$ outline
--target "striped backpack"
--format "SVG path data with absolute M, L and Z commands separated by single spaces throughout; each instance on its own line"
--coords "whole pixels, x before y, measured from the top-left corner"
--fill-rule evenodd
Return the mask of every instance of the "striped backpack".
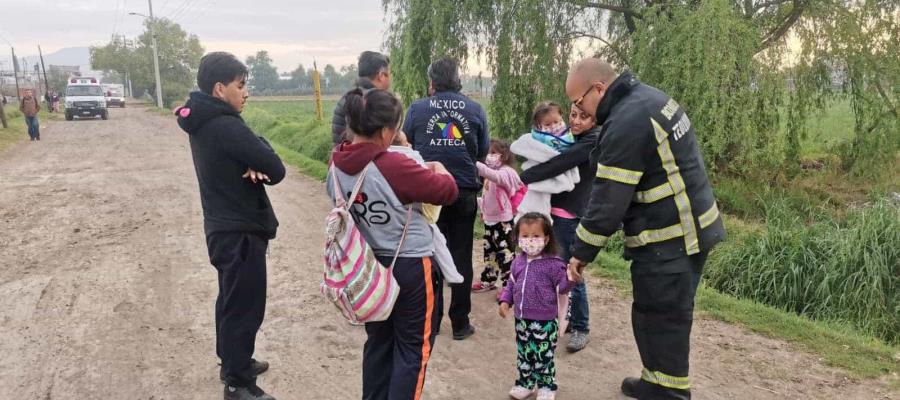
M 346 319 L 355 324 L 387 320 L 390 315 L 399 293 L 399 287 L 393 275 L 393 269 L 406 236 L 412 208 L 408 209 L 407 219 L 400 242 L 391 264 L 388 268 L 381 265 L 355 223 L 349 211 L 358 195 L 369 166 L 362 171 L 351 193 L 350 201 L 344 199 L 335 171 L 336 167 L 332 166 L 332 176 L 335 206 L 326 218 L 326 235 L 324 269 L 324 277 L 321 287 L 322 294 L 335 305 Z

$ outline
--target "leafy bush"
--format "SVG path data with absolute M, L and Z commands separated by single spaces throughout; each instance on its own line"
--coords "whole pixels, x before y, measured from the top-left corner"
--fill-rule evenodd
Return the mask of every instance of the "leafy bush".
M 852 211 L 841 221 L 823 216 L 819 217 L 821 222 L 808 225 L 784 201 L 771 204 L 766 210 L 767 229 L 747 234 L 739 243 L 722 247 L 712 254 L 707 275 L 709 285 L 724 293 L 757 301 L 820 320 L 849 322 L 861 330 L 895 344 L 900 343 L 900 210 L 883 200 L 868 208 Z

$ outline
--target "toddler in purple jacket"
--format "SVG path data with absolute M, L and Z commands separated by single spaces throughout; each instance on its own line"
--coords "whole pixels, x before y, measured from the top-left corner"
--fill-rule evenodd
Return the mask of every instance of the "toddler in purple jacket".
M 527 399 L 537 390 L 537 400 L 555 400 L 556 386 L 554 355 L 559 334 L 558 303 L 559 295 L 567 292 L 573 283 L 567 275 L 567 263 L 557 256 L 558 246 L 554 238 L 550 220 L 541 213 L 529 213 L 522 216 L 517 223 L 514 232 L 520 252 L 513 261 L 511 268 L 509 282 L 503 289 L 500 299 L 500 316 L 505 318 L 513 308 L 517 338 L 517 358 L 518 378 L 508 394 L 515 399 Z

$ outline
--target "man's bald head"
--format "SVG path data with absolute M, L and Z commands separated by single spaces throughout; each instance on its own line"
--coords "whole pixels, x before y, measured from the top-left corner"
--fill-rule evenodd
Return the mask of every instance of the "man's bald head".
M 618 77 L 613 66 L 609 63 L 598 58 L 587 58 L 575 64 L 569 74 L 568 80 L 572 80 L 581 84 L 581 86 L 586 88 L 587 86 L 599 81 L 609 84 Z
M 580 108 L 590 115 L 595 116 L 597 106 L 604 95 L 609 86 L 618 76 L 613 66 L 609 63 L 597 58 L 589 58 L 580 61 L 573 66 L 568 76 L 566 84 L 566 91 L 567 95 L 573 102 L 577 102 Z M 589 90 L 592 88 L 596 90 Z

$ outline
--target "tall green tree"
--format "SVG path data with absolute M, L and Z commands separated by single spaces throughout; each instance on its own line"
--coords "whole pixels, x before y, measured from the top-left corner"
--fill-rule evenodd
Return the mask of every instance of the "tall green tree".
M 279 81 L 277 69 L 272 65 L 273 61 L 266 50 L 260 50 L 255 55 L 247 57 L 246 62 L 250 72 L 249 83 L 254 91 L 265 92 L 276 89 L 279 85 Z
M 880 163 L 895 159 L 900 140 L 897 117 L 900 58 L 898 26 L 900 2 L 889 0 L 466 0 L 449 3 L 436 0 L 384 0 L 385 13 L 392 17 L 387 39 L 394 62 L 395 87 L 407 102 L 425 94 L 427 64 L 445 53 L 463 60 L 476 59 L 488 62 L 496 82 L 491 109 L 493 132 L 510 137 L 526 128 L 529 107 L 541 99 L 565 100 L 561 89 L 570 62 L 585 55 L 599 55 L 622 67 L 634 70 L 642 80 L 669 93 L 688 110 L 712 172 L 752 173 L 759 170 L 793 170 L 798 164 L 800 140 L 804 137 L 807 118 L 837 96 L 850 96 L 857 125 L 856 136 L 841 152 L 847 168 L 856 172 L 872 171 L 871 160 Z
M 190 90 L 195 86 L 196 72 L 204 50 L 197 36 L 186 32 L 176 23 L 163 17 L 145 21 L 145 31 L 136 39 L 134 47 L 129 47 L 115 38 L 104 46 L 90 48 L 92 68 L 105 71 L 115 71 L 121 74 L 130 73 L 133 89 L 136 94 L 145 93 L 155 97 L 155 79 L 153 63 L 153 54 L 149 29 L 151 23 L 154 24 L 157 40 L 163 103 L 168 107 L 184 99 Z

